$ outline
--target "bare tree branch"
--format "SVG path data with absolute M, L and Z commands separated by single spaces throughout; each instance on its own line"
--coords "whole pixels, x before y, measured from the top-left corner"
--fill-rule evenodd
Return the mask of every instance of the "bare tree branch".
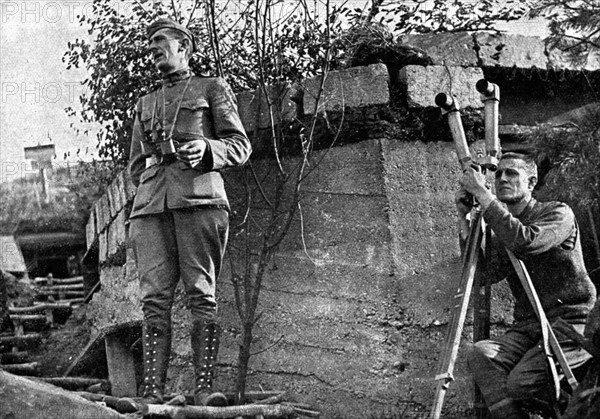
M 259 351 L 251 353 L 251 356 L 255 356 L 260 354 L 266 352 L 276 346 L 284 339 L 284 335 L 281 335 L 274 343 L 263 349 Z

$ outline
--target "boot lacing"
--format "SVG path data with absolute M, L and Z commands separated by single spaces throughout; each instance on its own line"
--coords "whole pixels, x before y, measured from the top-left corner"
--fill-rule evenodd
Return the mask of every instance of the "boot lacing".
M 157 360 L 156 356 L 157 352 L 156 350 L 157 340 L 158 335 L 155 330 L 152 335 L 152 339 L 150 339 L 150 335 L 147 332 L 145 338 L 152 344 L 148 346 L 148 351 L 144 354 L 146 355 L 145 368 L 145 375 L 144 395 L 155 395 L 158 391 L 156 379 L 156 364 Z
M 212 384 L 214 376 L 214 364 L 216 352 L 216 345 L 215 347 L 216 339 L 214 329 L 209 327 L 207 335 L 205 339 L 204 355 L 204 362 L 199 372 L 197 391 L 208 390 L 212 390 Z

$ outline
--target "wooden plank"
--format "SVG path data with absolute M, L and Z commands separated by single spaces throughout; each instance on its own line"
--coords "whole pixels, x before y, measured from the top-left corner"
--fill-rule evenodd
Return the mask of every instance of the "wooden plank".
M 67 303 L 72 307 L 78 307 L 82 304 L 84 303 L 84 302 L 83 298 L 64 298 L 66 299 L 61 299 L 56 302 L 63 303 Z
M 265 418 L 280 418 L 293 417 L 296 412 L 295 408 L 291 406 L 281 404 L 277 405 L 261 405 L 257 404 L 236 406 L 220 407 L 198 406 L 183 406 L 159 405 L 149 404 L 144 406 L 143 415 L 156 415 L 165 416 L 171 418 L 187 418 L 191 419 L 202 418 L 236 418 L 240 416 L 254 416 L 261 415 Z
M 18 375 L 35 375 L 39 373 L 39 368 L 40 364 L 37 362 L 29 362 L 31 363 L 12 364 L 2 365 L 2 369 L 10 373 Z
M 35 343 L 41 341 L 41 334 L 37 333 L 33 333 L 20 336 L 0 336 L 0 344 L 4 344 L 17 345 L 22 344 Z
M 50 384 L 69 390 L 76 391 L 82 389 L 86 389 L 91 386 L 99 384 L 106 388 L 110 389 L 110 382 L 105 379 L 96 378 L 80 377 L 27 377 L 27 378 L 38 381 L 44 382 Z
M 89 342 L 78 356 L 67 369 L 62 376 L 68 376 L 73 373 L 80 373 L 88 369 L 91 364 L 97 364 L 100 358 L 106 358 L 106 350 L 104 340 L 105 337 L 113 334 L 123 337 L 125 335 L 129 338 L 125 340 L 134 340 L 141 336 L 142 320 L 135 320 L 130 322 L 120 324 L 108 327 L 104 329 L 97 335 L 91 338 Z
M 36 302 L 34 306 L 22 307 L 9 307 L 9 314 L 24 314 L 31 313 L 42 312 L 48 309 L 55 310 L 70 310 L 71 308 L 70 304 L 66 303 L 54 303 L 40 302 Z
M 0 353 L 0 364 L 13 364 L 26 363 L 29 359 L 29 353 L 26 351 L 19 351 L 21 352 L 9 353 Z
M 45 315 L 25 314 L 19 315 L 21 314 L 11 314 L 10 317 L 11 320 L 16 321 L 27 322 L 27 321 L 31 322 L 40 321 L 46 321 L 46 317 Z
M 83 290 L 84 287 L 82 282 L 81 284 L 56 285 L 52 285 L 44 286 L 40 287 L 39 291 L 60 291 L 79 290 Z
M 83 283 L 83 276 L 76 276 L 78 277 L 64 278 L 53 278 L 51 282 L 55 285 L 59 285 L 76 284 Z M 48 279 L 45 277 L 39 277 L 35 278 L 35 283 L 39 285 L 46 284 L 48 283 Z
M 67 296 L 74 297 L 81 297 L 83 302 L 84 292 L 83 290 L 80 291 L 78 290 L 38 290 L 38 294 L 46 296 L 57 296 L 57 295 L 61 297 L 59 301 L 61 300 L 65 300 Z
M 67 298 L 63 299 L 56 300 L 55 303 L 62 304 L 67 304 L 71 307 L 75 306 L 73 305 L 78 305 L 84 303 L 84 298 L 73 298 L 65 299 Z
M 46 315 L 10 315 L 10 318 L 15 328 L 15 336 L 23 336 L 25 333 L 25 329 L 38 331 L 45 330 L 52 326 L 51 318 L 49 322 Z

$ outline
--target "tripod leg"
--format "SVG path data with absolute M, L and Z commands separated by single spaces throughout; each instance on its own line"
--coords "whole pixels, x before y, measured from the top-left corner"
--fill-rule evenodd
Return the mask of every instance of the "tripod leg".
M 489 276 L 484 275 L 486 268 L 487 261 L 485 257 L 481 257 L 478 266 L 475 279 L 475 289 L 473 293 L 474 320 L 473 327 L 473 341 L 476 342 L 490 338 L 491 285 Z M 488 409 L 478 385 L 474 385 L 473 399 L 474 401 L 474 418 L 485 418 L 488 413 Z M 489 253 L 489 248 L 490 243 L 489 238 L 491 234 L 491 229 L 486 225 L 483 247 L 480 252 L 481 256 Z
M 452 320 L 449 332 L 447 337 L 446 344 L 440 370 L 435 378 L 438 382 L 433 405 L 430 416 L 431 419 L 436 419 L 440 418 L 444 398 L 450 382 L 453 380 L 453 374 L 455 363 L 457 356 L 474 280 L 479 250 L 481 245 L 482 235 L 482 216 L 480 211 L 474 211 L 465 256 L 461 278 L 457 292 L 454 298 L 458 300 L 452 315 Z
M 577 385 L 577 381 L 567 361 L 543 309 L 530 277 L 523 262 L 516 257 L 509 249 L 506 249 L 508 255 L 527 295 L 533 307 L 542 328 L 542 333 L 545 349 L 547 353 L 550 368 L 552 372 L 555 388 L 555 397 L 558 401 L 560 394 L 560 387 L 558 375 L 554 361 L 555 356 L 568 382 L 573 390 Z

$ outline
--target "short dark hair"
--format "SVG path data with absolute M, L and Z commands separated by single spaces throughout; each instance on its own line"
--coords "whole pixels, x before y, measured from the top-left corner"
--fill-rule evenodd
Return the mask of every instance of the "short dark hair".
M 501 155 L 500 161 L 507 159 L 517 159 L 523 161 L 526 170 L 529 175 L 532 176 L 538 177 L 537 169 L 537 165 L 534 159 L 530 154 L 518 152 L 506 152 Z

